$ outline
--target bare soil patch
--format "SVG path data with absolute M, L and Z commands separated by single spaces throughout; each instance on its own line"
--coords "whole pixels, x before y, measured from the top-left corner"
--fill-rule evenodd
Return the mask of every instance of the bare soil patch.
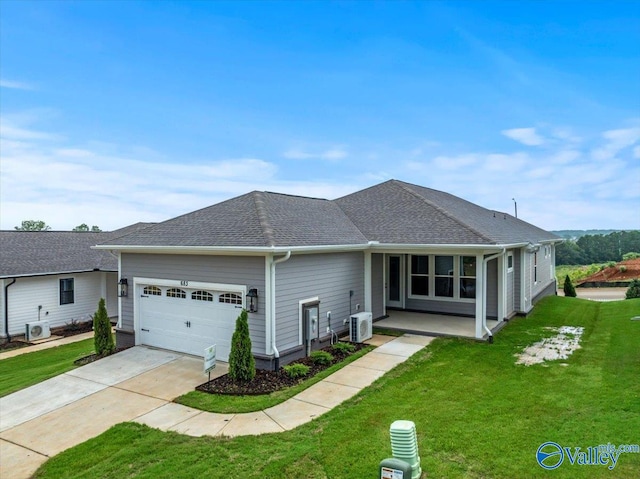
M 549 338 L 545 338 L 525 348 L 523 352 L 516 356 L 518 359 L 515 364 L 523 364 L 528 366 L 554 360 L 567 359 L 575 350 L 580 348 L 580 339 L 584 331 L 583 327 L 563 326 L 559 328 L 550 328 L 558 333 L 557 335 Z

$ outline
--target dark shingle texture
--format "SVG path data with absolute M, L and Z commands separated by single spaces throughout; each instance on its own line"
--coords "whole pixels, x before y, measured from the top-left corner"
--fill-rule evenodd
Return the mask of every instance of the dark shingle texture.
M 110 238 L 122 236 L 127 233 L 148 227 L 150 223 L 140 223 L 112 232 L 93 233 L 89 232 L 49 231 L 36 232 L 15 231 L 0 231 L 0 277 L 5 277 L 99 270 L 104 271 L 117 271 L 117 259 L 106 251 L 92 250 L 91 247 Z
M 245 247 L 304 246 L 350 244 L 359 244 L 366 243 L 366 239 L 338 206 L 332 202 L 327 200 L 264 192 L 252 192 L 194 212 L 160 223 L 149 228 L 105 244 L 136 246 L 200 246 Z
M 386 182 L 335 200 L 369 240 L 385 243 L 412 244 L 504 244 L 534 242 L 559 239 L 557 236 L 507 214 L 486 209 L 448 193 L 394 180 Z

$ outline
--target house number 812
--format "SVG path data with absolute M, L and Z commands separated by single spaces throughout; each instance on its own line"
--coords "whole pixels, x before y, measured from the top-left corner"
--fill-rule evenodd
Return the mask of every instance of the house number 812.
M 188 286 L 188 283 L 190 283 L 186 280 L 181 280 L 180 283 L 181 286 Z

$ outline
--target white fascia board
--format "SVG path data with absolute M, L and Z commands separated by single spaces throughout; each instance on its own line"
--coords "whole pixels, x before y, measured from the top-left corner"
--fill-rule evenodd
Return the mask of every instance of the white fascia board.
M 407 253 L 412 251 L 421 252 L 427 250 L 434 253 L 441 252 L 445 253 L 462 252 L 472 252 L 475 254 L 480 252 L 489 253 L 497 253 L 507 249 L 517 248 L 526 246 L 529 243 L 517 243 L 515 244 L 477 245 L 469 244 L 371 244 L 369 248 L 373 251 L 378 251 L 402 253 Z
M 25 278 L 32 277 L 39 277 L 61 275 L 79 274 L 84 273 L 98 272 L 117 273 L 117 270 L 107 269 L 89 269 L 85 270 L 80 270 L 62 271 L 52 272 L 32 273 L 22 274 L 8 275 L 4 275 L 0 276 L 0 279 Z
M 191 254 L 244 255 L 263 256 L 269 254 L 283 254 L 289 251 L 293 253 L 315 253 L 330 252 L 363 251 L 368 249 L 370 245 L 364 244 L 347 245 L 296 246 L 262 247 L 204 246 L 148 246 L 114 245 L 98 245 L 90 248 L 94 249 L 116 251 L 127 253 L 174 254 Z

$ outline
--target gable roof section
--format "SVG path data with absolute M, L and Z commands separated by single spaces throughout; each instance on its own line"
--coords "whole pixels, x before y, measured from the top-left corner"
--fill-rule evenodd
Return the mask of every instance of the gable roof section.
M 449 244 L 466 245 L 487 245 L 510 244 L 559 240 L 557 236 L 505 213 L 489 210 L 448 193 L 395 180 L 389 181 L 335 200 L 336 202 L 369 240 L 393 244 L 418 244 L 441 245 Z
M 118 267 L 116 258 L 107 251 L 96 251 L 90 247 L 108 238 L 117 237 L 127 233 L 148 227 L 151 223 L 139 223 L 111 232 L 100 232 L 42 231 L 33 232 L 27 231 L 0 231 L 0 278 L 66 273 L 73 273 L 97 270 L 104 271 L 117 271 Z
M 337 205 L 329 200 L 304 197 L 276 193 L 255 191 L 161 223 L 102 245 L 116 246 L 157 247 L 167 246 L 198 247 L 216 246 L 221 247 L 268 248 L 282 246 L 312 246 L 358 244 L 366 244 L 367 240 Z

